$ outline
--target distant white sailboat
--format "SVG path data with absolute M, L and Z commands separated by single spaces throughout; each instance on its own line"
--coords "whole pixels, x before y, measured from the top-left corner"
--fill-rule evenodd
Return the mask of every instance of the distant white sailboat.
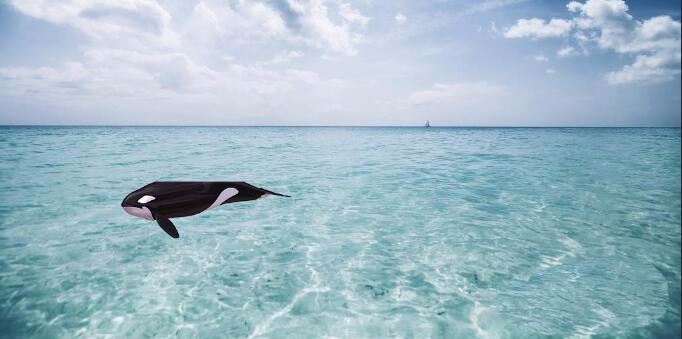
M 423 126 L 428 128 L 429 126 L 430 128 L 430 124 L 428 120 L 427 121 L 425 125 Z

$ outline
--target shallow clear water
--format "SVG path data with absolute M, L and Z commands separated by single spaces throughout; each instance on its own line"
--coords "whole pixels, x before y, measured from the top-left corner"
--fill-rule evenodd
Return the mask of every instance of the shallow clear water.
M 680 337 L 680 129 L 672 129 L 208 128 L 4 128 L 0 128 L 0 332 L 9 337 L 177 336 L 182 337 L 357 337 L 510 338 L 535 336 Z M 119 203 L 127 193 L 155 180 L 240 180 L 293 196 L 226 205 L 199 215 L 175 220 L 181 239 L 169 238 L 155 223 L 124 214 Z

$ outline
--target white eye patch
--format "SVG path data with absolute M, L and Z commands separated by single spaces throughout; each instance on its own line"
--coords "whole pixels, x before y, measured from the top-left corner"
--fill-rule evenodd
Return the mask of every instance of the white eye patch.
M 154 200 L 157 199 L 153 196 L 146 195 L 144 196 L 138 200 L 138 203 L 144 204 Z

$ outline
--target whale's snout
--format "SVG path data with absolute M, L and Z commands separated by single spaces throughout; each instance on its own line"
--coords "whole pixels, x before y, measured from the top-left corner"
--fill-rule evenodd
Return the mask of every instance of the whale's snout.
M 150 220 L 154 219 L 153 218 L 151 211 L 145 206 L 141 207 L 142 208 L 138 207 L 122 205 L 122 207 L 126 213 L 130 214 L 130 215 Z

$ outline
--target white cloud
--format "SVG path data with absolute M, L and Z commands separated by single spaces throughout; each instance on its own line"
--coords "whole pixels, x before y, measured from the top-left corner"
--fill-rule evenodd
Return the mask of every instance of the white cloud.
M 60 67 L 25 68 L 21 67 L 7 68 L 0 68 L 0 91 L 17 95 L 29 95 L 58 94 L 93 96 L 121 96 L 154 98 L 167 96 L 218 95 L 239 95 L 239 93 L 262 94 L 285 93 L 301 85 L 336 86 L 344 82 L 337 79 L 324 79 L 314 72 L 292 69 L 273 71 L 261 67 L 230 63 L 224 69 L 216 70 L 196 63 L 187 55 L 178 53 L 152 54 L 119 50 L 92 49 L 84 53 L 85 58 L 83 63 L 67 63 Z
M 576 1 L 571 2 L 566 6 L 570 12 L 579 14 L 579 17 L 575 18 L 574 21 L 579 29 L 586 30 L 595 29 L 599 31 L 598 43 L 601 48 L 613 48 L 625 43 L 627 36 L 634 28 L 634 22 L 632 16 L 627 13 L 628 7 L 623 0 L 588 0 L 584 4 Z
M 403 14 L 402 13 L 398 13 L 394 18 L 397 23 L 399 24 L 403 24 L 407 21 L 407 17 Z
M 680 21 L 676 21 L 668 16 L 658 16 L 637 24 L 636 29 L 634 33 L 634 37 L 625 44 L 619 47 L 619 52 L 635 52 L 655 50 L 671 50 L 680 48 L 680 38 L 681 26 Z
M 356 53 L 370 19 L 344 0 L 296 0 L 273 2 L 203 0 L 195 4 L 148 0 L 40 1 L 17 1 L 13 5 L 24 14 L 59 25 L 71 26 L 89 36 L 79 47 L 85 52 L 69 61 L 54 60 L 42 67 L 0 67 L 0 93 L 30 101 L 44 100 L 51 103 L 67 103 L 77 96 L 83 104 L 123 99 L 142 102 L 143 109 L 180 109 L 175 103 L 192 101 L 219 110 L 232 108 L 267 111 L 306 110 L 314 106 L 323 111 L 328 103 L 339 98 L 348 86 L 346 81 L 318 73 L 320 69 L 297 69 L 286 66 L 306 53 L 308 49 L 319 49 L 323 55 L 342 57 Z M 272 56 L 264 61 L 262 56 Z
M 621 70 L 608 73 L 606 76 L 607 81 L 612 84 L 623 84 L 640 82 L 647 83 L 652 83 L 670 80 L 675 76 L 680 75 L 680 65 L 681 57 L 680 52 L 673 52 L 665 50 L 651 55 L 638 55 L 633 64 L 624 66 Z
M 342 2 L 338 4 L 339 10 L 339 14 L 346 22 L 359 25 L 360 27 L 365 28 L 369 22 L 371 18 L 366 17 L 357 10 L 353 8 L 350 4 Z
M 293 50 L 288 52 L 278 54 L 271 59 L 267 61 L 261 63 L 259 64 L 268 65 L 272 65 L 279 64 L 288 63 L 296 59 L 298 59 L 304 56 L 305 55 L 302 51 Z
M 154 0 L 127 0 L 123 1 L 105 0 L 84 1 L 74 0 L 51 1 L 45 0 L 27 1 L 15 0 L 11 3 L 20 11 L 27 15 L 58 24 L 69 25 L 97 39 L 109 48 L 136 48 L 143 49 L 156 46 L 163 48 L 181 48 L 185 45 L 192 45 L 197 42 L 206 43 L 210 41 L 251 41 L 255 39 L 275 39 L 290 43 L 298 41 L 317 48 L 323 49 L 325 53 L 336 53 L 344 55 L 352 55 L 357 53 L 356 45 L 364 39 L 363 32 L 371 19 L 343 0 L 292 0 L 282 1 L 279 6 L 257 1 L 238 1 L 226 2 L 211 0 L 204 0 L 195 5 L 188 19 L 175 20 L 161 4 Z
M 579 55 L 581 53 L 574 48 L 575 47 L 569 46 L 564 46 L 557 51 L 557 56 L 561 58 L 565 58 Z
M 538 55 L 534 57 L 534 60 L 538 62 L 548 62 L 549 60 L 546 56 L 542 55 Z
M 583 49 L 583 54 L 590 45 L 624 54 L 634 55 L 635 59 L 634 63 L 624 66 L 621 70 L 607 74 L 606 78 L 610 84 L 620 84 L 640 82 L 655 82 L 668 80 L 680 74 L 681 23 L 668 16 L 658 16 L 642 21 L 635 20 L 628 12 L 629 8 L 623 0 L 589 0 L 585 2 L 571 1 L 567 6 L 568 11 L 577 16 L 569 20 L 553 18 L 546 23 L 541 19 L 521 19 L 504 33 L 507 38 L 529 37 L 533 38 L 565 36 L 571 29 L 576 29 L 572 36 Z M 581 54 L 573 46 L 565 46 L 556 53 L 560 58 Z M 561 25 L 550 25 L 561 21 Z
M 552 19 L 547 22 L 545 20 L 536 18 L 530 19 L 519 19 L 516 24 L 505 30 L 504 36 L 508 38 L 522 38 L 526 37 L 537 38 L 547 38 L 564 36 L 568 34 L 572 27 L 573 23 L 569 20 L 557 19 Z
M 517 4 L 529 1 L 530 0 L 486 0 L 473 5 L 466 10 L 464 14 L 468 15 L 473 14 L 490 11 Z
M 262 3 L 256 2 L 240 2 L 240 4 L 243 8 L 243 13 L 247 13 L 247 20 L 252 21 L 257 23 L 259 27 L 263 28 L 270 34 L 279 34 L 286 31 L 286 27 L 284 22 L 279 13 L 270 7 Z
M 237 43 L 264 40 L 283 40 L 290 39 L 292 34 L 288 29 L 284 20 L 276 10 L 262 3 L 256 2 L 220 2 L 207 0 L 197 3 L 187 21 L 180 28 L 186 45 L 195 45 L 199 43 L 213 49 L 218 48 L 220 44 L 227 42 Z M 202 48 L 198 46 L 194 48 Z
M 490 21 L 489 26 L 489 33 L 492 35 L 498 35 L 499 31 L 495 22 L 494 21 Z
M 556 70 L 552 69 L 546 69 L 545 72 L 546 73 L 550 75 L 552 75 L 556 73 Z
M 290 10 L 294 12 L 297 16 L 297 23 L 300 24 L 303 35 L 302 39 L 312 46 L 329 50 L 331 52 L 354 56 L 357 52 L 356 45 L 363 41 L 363 37 L 362 30 L 364 30 L 370 19 L 351 7 L 348 3 L 340 2 L 335 6 L 338 8 L 337 14 L 341 19 L 335 22 L 330 16 L 330 7 L 326 1 L 318 0 L 310 0 L 306 1 L 298 0 L 288 0 Z
M 668 16 L 660 16 L 651 18 L 642 22 L 635 20 L 628 12 L 628 7 L 623 0 L 590 0 L 583 4 L 575 1 L 567 5 L 569 11 L 580 15 L 574 19 L 578 27 L 586 31 L 594 30 L 595 35 L 594 39 L 601 48 L 612 49 L 622 53 L 649 51 L 653 49 L 667 49 L 679 46 L 680 38 L 680 22 L 674 20 Z
M 500 87 L 486 83 L 452 83 L 450 84 L 436 83 L 431 88 L 423 90 L 416 91 L 411 94 L 408 99 L 409 103 L 413 105 L 421 105 L 441 102 L 459 99 L 464 99 L 468 100 L 484 98 L 495 94 L 500 91 Z
M 105 0 L 93 1 L 80 1 L 76 0 L 56 1 L 45 0 L 27 1 L 13 0 L 12 5 L 20 11 L 27 15 L 57 24 L 69 25 L 94 38 L 118 44 L 142 44 L 137 39 L 142 39 L 146 42 L 152 41 L 165 46 L 178 44 L 178 35 L 170 28 L 171 18 L 169 13 L 154 0 L 143 0 L 109 1 Z
M 177 53 L 161 54 L 146 54 L 121 50 L 108 50 L 99 49 L 85 51 L 85 62 L 67 63 L 60 67 L 22 68 L 0 68 L 0 78 L 13 85 L 13 90 L 21 94 L 37 93 L 118 96 L 153 96 L 173 92 L 191 93 L 200 91 L 212 86 L 221 79 L 218 73 L 203 66 L 198 65 L 185 55 Z

